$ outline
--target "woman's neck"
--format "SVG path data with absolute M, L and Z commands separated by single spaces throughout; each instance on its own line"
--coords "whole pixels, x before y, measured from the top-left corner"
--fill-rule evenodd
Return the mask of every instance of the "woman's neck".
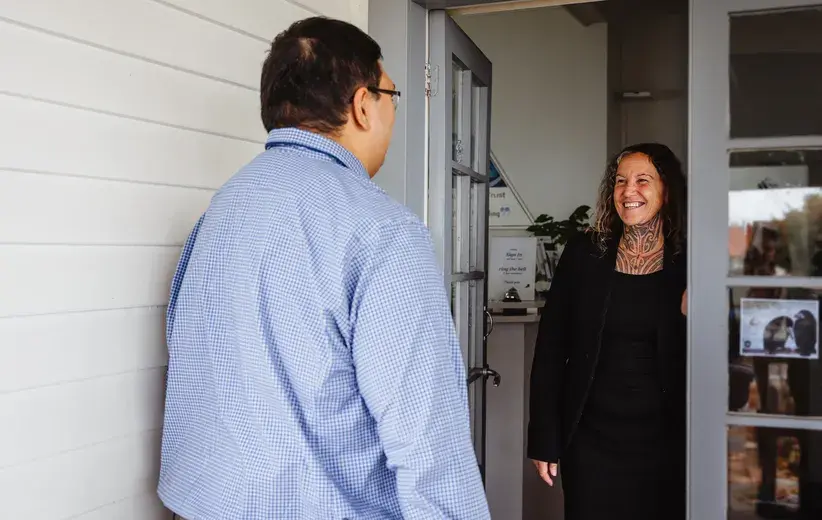
M 638 275 L 653 273 L 662 269 L 663 263 L 664 242 L 662 220 L 658 213 L 653 219 L 646 223 L 632 226 L 626 226 L 623 232 L 618 249 L 616 268 L 619 272 Z

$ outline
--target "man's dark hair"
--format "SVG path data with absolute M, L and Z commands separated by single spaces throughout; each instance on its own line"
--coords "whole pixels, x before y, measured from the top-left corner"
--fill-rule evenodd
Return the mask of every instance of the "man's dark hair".
M 357 89 L 364 87 L 378 87 L 382 75 L 380 46 L 372 38 L 355 26 L 345 22 L 321 17 L 313 17 L 296 22 L 275 38 L 262 68 L 261 89 L 261 117 L 267 132 L 276 128 L 297 127 L 325 134 L 333 134 L 346 123 L 348 108 Z

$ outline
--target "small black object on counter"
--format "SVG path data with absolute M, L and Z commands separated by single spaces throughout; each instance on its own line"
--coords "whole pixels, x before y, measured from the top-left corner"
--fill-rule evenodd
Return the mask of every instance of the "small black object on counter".
M 504 295 L 502 302 L 505 303 L 519 303 L 522 301 L 515 287 L 511 287 Z M 502 312 L 503 315 L 515 316 L 520 315 L 527 315 L 527 308 L 504 308 Z

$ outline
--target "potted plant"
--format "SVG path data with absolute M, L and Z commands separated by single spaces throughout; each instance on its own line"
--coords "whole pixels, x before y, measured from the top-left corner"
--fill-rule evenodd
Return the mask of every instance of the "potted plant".
M 585 231 L 589 225 L 589 212 L 591 208 L 585 205 L 581 205 L 575 209 L 567 219 L 559 221 L 548 215 L 542 214 L 535 219 L 534 224 L 528 227 L 527 231 L 538 237 L 538 262 L 540 266 L 537 270 L 535 285 L 536 292 L 542 298 L 546 297 L 556 264 L 559 246 L 563 246 L 575 235 Z
M 544 237 L 543 241 L 547 250 L 554 251 L 560 246 L 564 246 L 570 238 L 579 233 L 584 231 L 589 225 L 589 213 L 591 208 L 586 205 L 581 205 L 575 209 L 567 219 L 559 221 L 546 214 L 541 214 L 534 220 L 534 224 L 528 227 L 527 231 L 532 233 L 538 237 Z

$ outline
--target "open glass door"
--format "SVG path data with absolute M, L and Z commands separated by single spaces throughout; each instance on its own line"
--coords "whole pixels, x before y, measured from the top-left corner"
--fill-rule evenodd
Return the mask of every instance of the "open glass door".
M 689 517 L 694 519 L 822 518 L 822 372 L 819 325 L 822 284 L 822 0 L 691 0 L 689 326 Z
M 452 310 L 467 367 L 473 439 L 479 464 L 484 477 L 485 443 L 485 383 L 490 377 L 496 386 L 500 383 L 499 375 L 486 365 L 486 339 L 489 325 L 486 321 L 486 307 L 488 212 L 488 189 L 491 82 L 491 63 L 444 10 L 429 11 L 429 62 L 431 78 L 429 113 L 429 187 L 428 204 L 429 226 L 445 276 L 445 283 L 451 296 Z

